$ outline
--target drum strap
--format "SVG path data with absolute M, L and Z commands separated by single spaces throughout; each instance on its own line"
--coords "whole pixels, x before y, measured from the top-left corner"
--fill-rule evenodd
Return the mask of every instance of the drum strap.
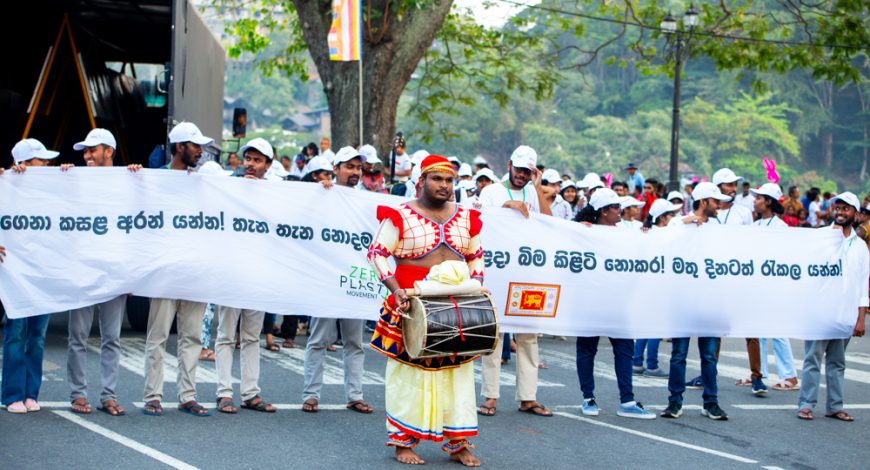
M 460 339 L 464 343 L 465 339 L 463 332 L 462 325 L 461 311 L 456 301 L 453 296 L 449 296 L 450 300 L 452 301 L 456 311 L 457 315 L 457 319 L 458 331 Z

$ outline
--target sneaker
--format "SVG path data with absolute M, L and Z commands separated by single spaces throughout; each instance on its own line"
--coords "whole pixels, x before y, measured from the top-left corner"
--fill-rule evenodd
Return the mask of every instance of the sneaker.
M 600 412 L 599 408 L 594 398 L 589 399 L 584 399 L 581 409 L 582 414 L 588 416 L 598 416 Z
M 667 407 L 661 414 L 662 417 L 675 419 L 680 417 L 682 414 L 682 405 L 675 402 L 669 402 Z
M 768 392 L 768 388 L 763 382 L 761 378 L 752 378 L 752 390 L 753 394 L 758 395 L 763 395 Z
M 719 407 L 718 403 L 714 403 L 710 404 L 705 404 L 701 412 L 702 415 L 714 420 L 727 420 L 728 418 L 727 414 Z
M 659 368 L 654 369 L 645 369 L 642 375 L 646 377 L 661 378 L 668 378 L 669 374 Z
M 703 389 L 704 383 L 703 385 L 703 380 L 701 376 L 699 376 L 687 382 L 686 383 L 686 388 L 691 389 Z
M 640 403 L 634 401 L 620 404 L 617 413 L 618 416 L 623 417 L 639 419 L 655 419 L 656 415 L 652 412 L 645 410 Z
M 644 371 L 645 370 L 643 366 L 632 366 L 632 371 L 633 375 L 642 375 Z

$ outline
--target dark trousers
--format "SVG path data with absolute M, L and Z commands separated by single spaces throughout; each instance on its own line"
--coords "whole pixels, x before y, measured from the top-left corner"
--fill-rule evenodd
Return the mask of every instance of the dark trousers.
M 704 389 L 703 396 L 703 404 L 718 403 L 717 372 L 717 359 L 720 339 L 711 337 L 699 337 L 698 346 L 701 363 L 701 374 Z M 682 404 L 683 396 L 686 386 L 686 359 L 691 338 L 673 338 L 669 374 L 668 387 L 670 394 L 669 401 Z
M 632 382 L 632 362 L 634 343 L 632 339 L 609 338 L 614 353 L 614 368 L 616 373 L 621 403 L 634 401 Z M 578 337 L 576 343 L 576 360 L 578 376 L 584 399 L 594 398 L 594 360 L 598 349 L 599 337 Z

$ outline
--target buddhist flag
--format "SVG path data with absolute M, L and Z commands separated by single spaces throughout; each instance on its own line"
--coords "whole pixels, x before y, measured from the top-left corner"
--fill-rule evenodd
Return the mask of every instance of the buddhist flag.
M 355 61 L 361 59 L 362 39 L 361 10 L 361 0 L 333 0 L 332 4 L 333 16 L 333 21 L 327 38 L 331 61 Z

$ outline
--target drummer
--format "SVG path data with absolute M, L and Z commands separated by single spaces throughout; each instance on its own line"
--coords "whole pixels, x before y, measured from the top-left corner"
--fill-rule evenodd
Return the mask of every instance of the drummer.
M 477 435 L 473 362 L 476 357 L 459 355 L 419 360 L 410 358 L 403 346 L 401 323 L 403 313 L 409 309 L 409 300 L 404 290 L 430 274 L 430 269 L 446 261 L 450 264 L 464 263 L 455 282 L 473 278 L 483 281 L 483 253 L 479 236 L 482 224 L 478 212 L 450 202 L 456 171 L 445 157 L 430 155 L 421 162 L 421 176 L 417 183 L 419 198 L 393 208 L 379 206 L 377 216 L 381 224 L 367 254 L 369 261 L 383 283 L 392 293 L 383 304 L 380 317 L 372 338 L 371 347 L 388 357 L 385 376 L 385 390 L 388 438 L 387 445 L 395 447 L 395 457 L 400 463 L 419 464 L 425 463 L 413 449 L 422 439 L 445 443 L 440 448 L 465 466 L 479 466 L 480 462 L 470 451 L 473 447 L 467 438 Z M 393 273 L 388 260 L 391 256 L 396 259 L 397 267 Z

